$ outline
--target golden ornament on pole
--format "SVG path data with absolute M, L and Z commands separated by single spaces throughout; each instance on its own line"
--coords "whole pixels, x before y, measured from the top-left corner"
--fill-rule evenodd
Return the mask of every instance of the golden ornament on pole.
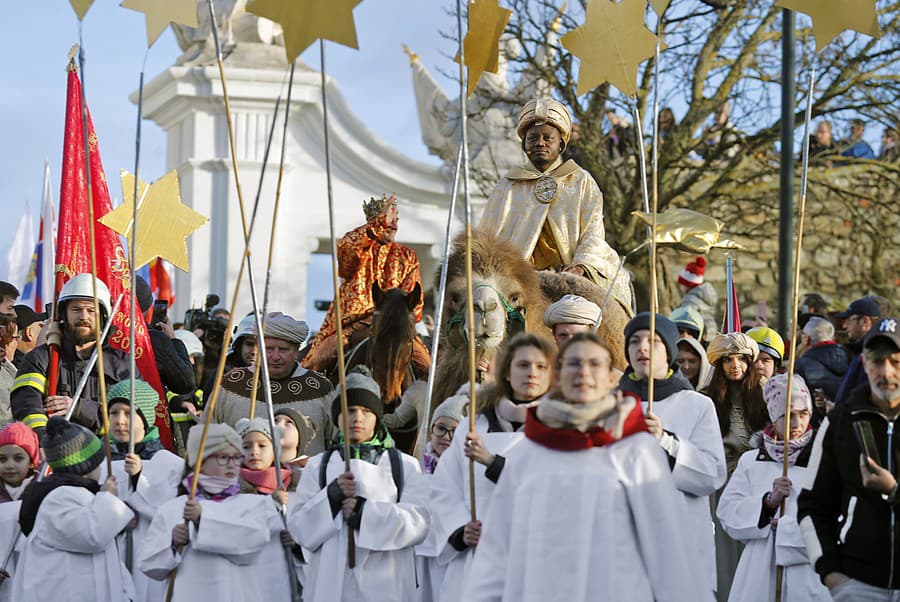
M 724 222 L 698 212 L 681 208 L 675 208 L 656 215 L 655 241 L 657 245 L 674 248 L 680 251 L 696 254 L 706 254 L 712 248 L 740 249 L 741 245 L 733 241 L 722 238 L 722 230 Z M 652 217 L 648 212 L 636 211 L 631 213 L 648 225 L 652 225 Z
M 163 258 L 185 272 L 190 271 L 186 243 L 187 237 L 206 223 L 209 219 L 181 203 L 177 171 L 173 170 L 152 184 L 140 181 L 138 192 L 138 215 L 141 231 L 136 244 L 134 270 L 142 267 L 157 257 Z M 123 169 L 121 175 L 124 203 L 98 220 L 103 224 L 131 241 L 133 217 L 134 176 Z
M 147 45 L 151 47 L 169 25 L 173 23 L 195 28 L 199 27 L 197 0 L 124 0 L 119 6 L 145 14 Z
M 790 10 L 803 13 L 811 17 L 813 24 L 813 31 L 816 42 L 816 52 L 818 52 L 845 30 L 852 30 L 876 38 L 882 38 L 882 33 L 879 26 L 875 0 L 776 0 L 775 5 Z
M 357 35 L 352 11 L 363 0 L 252 0 L 247 4 L 246 11 L 281 25 L 283 32 L 287 61 L 289 65 L 317 39 L 326 39 L 358 50 Z
M 569 52 L 580 59 L 578 82 L 576 93 L 580 96 L 607 81 L 628 97 L 637 93 L 637 73 L 640 63 L 654 55 L 658 38 L 645 27 L 644 17 L 646 5 L 645 0 L 623 0 L 620 4 L 607 0 L 590 0 L 587 5 L 585 23 L 562 37 L 560 41 Z M 659 41 L 661 51 L 668 46 Z
M 86 14 L 90 8 L 93 3 L 93 0 L 69 0 L 69 1 L 79 20 L 79 21 L 83 20 Z
M 512 11 L 499 6 L 499 0 L 474 0 L 468 4 L 468 23 L 467 33 L 464 39 L 464 63 L 468 70 L 467 97 L 471 97 L 483 73 L 488 72 L 496 74 L 499 69 L 499 41 L 511 16 Z M 453 60 L 459 63 L 459 53 Z
M 649 3 L 658 17 L 662 17 L 668 7 L 670 3 L 669 0 L 649 0 Z

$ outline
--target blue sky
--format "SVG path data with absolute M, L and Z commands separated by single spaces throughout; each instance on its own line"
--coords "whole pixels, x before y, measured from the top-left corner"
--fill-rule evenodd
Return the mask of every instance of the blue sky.
M 3 259 L 27 200 L 35 217 L 39 213 L 44 160 L 50 161 L 55 202 L 58 196 L 65 103 L 67 52 L 78 39 L 77 20 L 67 0 L 35 0 L 6 6 L 4 35 L 0 39 L 0 53 L 5 59 L 0 75 L 0 112 L 4 144 L 0 154 L 3 175 L 0 179 L 0 250 Z M 360 118 L 384 140 L 416 159 L 434 163 L 421 141 L 418 129 L 403 126 L 409 119 L 392 119 L 396 115 L 409 115 L 415 112 L 411 73 L 400 44 L 406 43 L 419 54 L 429 69 L 448 68 L 452 44 L 438 33 L 455 27 L 455 19 L 444 11 L 447 3 L 437 0 L 367 0 L 355 9 L 360 51 L 328 44 L 328 70 Z M 143 15 L 118 7 L 119 0 L 96 0 L 85 18 L 83 34 L 86 54 L 85 86 L 107 174 L 115 174 L 122 168 L 133 170 L 136 109 L 127 96 L 137 89 L 146 43 Z M 143 122 L 141 172 L 146 181 L 154 180 L 164 174 L 165 139 L 161 130 L 150 121 Z M 181 52 L 170 29 L 166 31 L 149 52 L 146 71 L 146 82 L 172 64 Z M 317 69 L 319 61 L 317 44 L 300 58 Z M 437 76 L 447 89 L 452 89 L 452 83 Z M 110 190 L 114 197 L 121 194 L 114 185 Z

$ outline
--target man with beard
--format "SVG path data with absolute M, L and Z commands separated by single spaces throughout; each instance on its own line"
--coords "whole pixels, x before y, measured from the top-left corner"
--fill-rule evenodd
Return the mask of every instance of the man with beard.
M 896 459 L 900 450 L 900 443 L 894 433 L 900 414 L 900 322 L 895 318 L 884 318 L 873 326 L 862 350 L 867 384 L 853 391 L 845 404 L 836 407 L 823 422 L 817 433 L 808 470 L 809 476 L 798 500 L 798 516 L 811 562 L 836 601 L 900 599 L 900 553 L 900 540 L 897 536 L 896 521 L 898 494 Z
M 47 343 L 40 345 L 26 355 L 14 381 L 10 397 L 11 407 L 15 420 L 23 422 L 41 435 L 49 417 L 54 415 L 65 416 L 73 402 L 72 397 L 85 370 L 96 345 L 94 321 L 99 320 L 101 330 L 110 316 L 110 296 L 106 285 L 97 278 L 96 287 L 101 315 L 96 316 L 93 293 L 94 285 L 92 274 L 77 274 L 62 287 L 58 299 L 58 310 L 60 337 L 58 383 L 56 395 L 48 395 L 47 387 L 50 364 L 50 349 Z M 71 420 L 98 433 L 102 425 L 99 401 L 99 377 L 96 368 L 87 382 Z M 129 377 L 129 364 L 125 353 L 104 345 L 104 370 L 107 387 Z

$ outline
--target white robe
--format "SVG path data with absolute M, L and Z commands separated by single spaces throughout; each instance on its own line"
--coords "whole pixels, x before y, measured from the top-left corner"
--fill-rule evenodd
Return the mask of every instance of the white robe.
M 465 525 L 470 519 L 469 461 L 464 454 L 464 443 L 469 430 L 469 423 L 467 419 L 460 422 L 456 429 L 451 445 L 442 455 L 432 479 L 431 510 L 434 527 L 437 563 L 446 567 L 442 582 L 439 588 L 440 594 L 438 599 L 442 602 L 457 602 L 461 600 L 461 591 L 474 550 L 469 548 L 462 552 L 458 551 L 448 542 L 448 538 L 459 528 Z M 476 432 L 482 436 L 485 447 L 492 453 L 507 457 L 510 452 L 525 436 L 520 432 L 488 432 L 489 425 L 487 418 L 479 414 L 476 418 Z M 476 513 L 483 523 L 496 484 L 485 476 L 486 466 L 475 462 Z M 508 466 L 508 462 L 504 467 L 504 473 Z
M 782 475 L 782 463 L 760 458 L 760 450 L 754 449 L 744 453 L 721 497 L 717 510 L 719 521 L 731 537 L 745 544 L 728 598 L 729 602 L 771 602 L 775 600 L 776 564 L 785 567 L 783 580 L 782 601 L 825 602 L 833 599 L 809 563 L 805 544 L 797 520 L 797 496 L 805 480 L 806 466 L 789 466 L 788 477 L 792 483 L 791 493 L 786 502 L 785 516 L 779 519 L 774 542 L 770 526 L 766 524 L 762 529 L 758 528 L 763 496 L 772 489 L 773 480 Z
M 20 557 L 13 582 L 13 599 L 17 602 L 82 602 L 87 599 L 96 602 L 120 602 L 131 599 L 134 593 L 131 577 L 120 560 L 116 548 L 116 536 L 133 518 L 133 512 L 120 500 L 110 493 L 102 492 L 95 494 L 84 488 L 75 486 L 59 486 L 44 498 L 38 511 L 33 530 L 27 539 Z
M 291 585 L 289 580 L 288 563 L 286 550 L 281 541 L 281 532 L 286 529 L 284 516 L 279 506 L 270 495 L 256 494 L 270 502 L 265 505 L 265 514 L 270 534 L 269 542 L 264 546 L 256 563 L 256 569 L 262 590 L 262 599 L 266 601 L 282 600 L 290 602 Z M 301 578 L 301 563 L 291 550 L 287 550 L 291 556 L 290 569 L 294 574 L 295 579 Z M 296 503 L 296 496 L 292 491 L 289 495 L 288 509 Z
M 135 602 L 157 602 L 165 598 L 167 583 L 150 579 L 137 568 L 137 560 L 140 556 L 140 549 L 152 520 L 159 508 L 166 502 L 176 497 L 178 485 L 181 479 L 185 464 L 182 458 L 166 450 L 159 450 L 150 460 L 142 459 L 142 469 L 139 475 L 136 489 L 132 488 L 130 475 L 125 471 L 124 460 L 116 460 L 112 462 L 112 471 L 117 483 L 118 497 L 127 503 L 137 514 L 137 524 L 131 533 L 132 542 L 132 574 L 135 590 Z M 121 560 L 126 566 L 127 542 L 127 535 L 123 533 L 118 538 L 118 547 Z M 104 482 L 106 477 L 106 466 L 104 462 L 101 466 L 100 482 Z
M 397 492 L 392 476 L 389 455 L 385 452 L 381 456 L 377 465 L 351 458 L 351 471 L 355 475 L 358 496 L 366 498 L 359 530 L 354 532 L 355 546 L 355 569 L 348 568 L 348 531 L 341 512 L 333 515 L 327 495 L 327 486 L 320 489 L 318 476 L 323 454 L 319 454 L 310 459 L 296 491 L 297 501 L 289 511 L 288 528 L 293 538 L 303 546 L 308 564 L 305 571 L 304 602 L 370 601 L 413 602 L 417 597 L 416 589 L 414 547 L 425 539 L 428 530 L 427 487 L 417 461 L 403 453 L 404 485 L 400 502 L 396 502 Z M 333 452 L 329 460 L 326 479 L 329 484 L 344 472 L 345 464 L 339 453 Z
M 265 505 L 271 502 L 269 497 L 252 494 L 238 494 L 221 501 L 201 500 L 201 515 L 199 527 L 190 522 L 188 545 L 179 553 L 172 549 L 172 529 L 183 522 L 183 512 L 187 496 L 182 495 L 164 504 L 154 518 L 142 544 L 138 567 L 151 578 L 166 582 L 173 570 L 177 570 L 171 602 L 196 602 L 204 600 L 219 602 L 262 602 L 262 597 L 256 563 L 270 536 Z
M 716 591 L 716 562 L 713 520 L 710 511 L 709 496 L 713 494 L 725 483 L 727 475 L 723 444 L 714 404 L 710 398 L 694 391 L 683 390 L 653 403 L 653 413 L 660 418 L 663 429 L 675 434 L 677 441 L 666 433 L 660 442 L 664 450 L 676 460 L 672 472 L 676 486 L 682 492 L 686 506 L 685 522 L 692 541 L 697 545 L 696 559 L 699 572 L 709 580 L 709 591 Z M 643 405 L 645 414 L 649 405 L 644 401 Z
M 434 513 L 430 512 L 432 518 L 430 522 L 428 532 L 424 541 L 415 547 L 416 567 L 416 574 L 419 586 L 419 602 L 438 602 L 440 598 L 440 592 L 446 571 L 446 565 L 439 562 L 437 556 L 437 542 Z M 423 473 L 424 480 L 428 486 L 430 498 L 432 474 Z
M 20 535 L 21 532 L 18 521 L 19 512 L 21 507 L 21 501 L 17 500 L 0 504 L 0 555 L 0 562 L 6 559 L 6 555 L 13 549 L 5 569 L 11 577 L 0 583 L 0 602 L 12 602 L 12 585 L 18 559 L 25 544 L 25 537 Z
M 652 434 L 638 433 L 608 446 L 568 452 L 550 449 L 525 438 L 512 452 L 495 490 L 462 597 L 466 602 L 489 601 L 528 602 L 600 600 L 637 602 L 698 600 L 708 595 L 705 578 L 700 577 L 689 557 L 694 551 L 683 523 L 684 509 L 683 497 L 677 490 L 663 451 Z

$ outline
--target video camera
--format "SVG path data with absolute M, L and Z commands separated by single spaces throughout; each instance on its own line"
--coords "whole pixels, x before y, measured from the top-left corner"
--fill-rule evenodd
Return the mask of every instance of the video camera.
M 221 348 L 228 320 L 222 317 L 212 318 L 213 308 L 219 304 L 220 298 L 214 294 L 207 294 L 205 301 L 204 308 L 191 308 L 186 311 L 184 321 L 186 330 L 193 331 L 200 329 L 204 333 L 201 339 L 205 347 L 217 351 Z

